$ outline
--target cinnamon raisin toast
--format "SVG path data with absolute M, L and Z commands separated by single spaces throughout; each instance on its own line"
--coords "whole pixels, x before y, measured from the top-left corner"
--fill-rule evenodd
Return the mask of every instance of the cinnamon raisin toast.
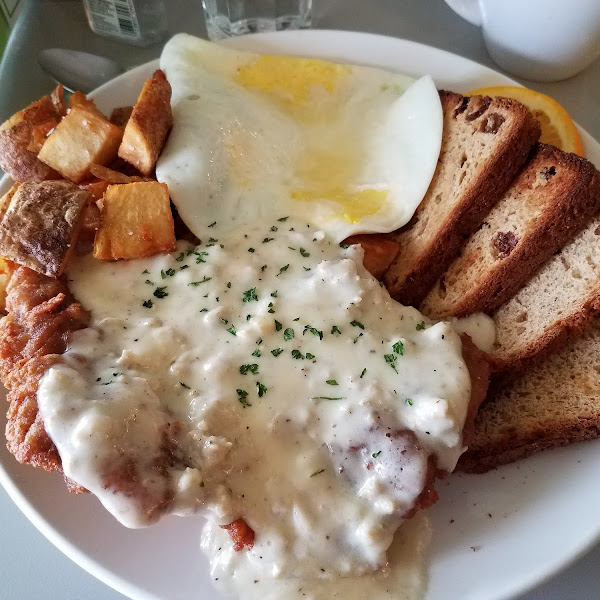
M 450 92 L 440 92 L 444 118 L 442 145 L 437 167 L 427 193 L 408 225 L 389 236 L 400 244 L 400 253 L 384 276 L 384 282 L 393 297 L 403 304 L 417 306 L 457 254 L 465 240 L 481 223 L 485 216 L 507 187 L 523 164 L 540 134 L 540 125 L 525 106 L 511 99 L 479 96 L 466 97 Z

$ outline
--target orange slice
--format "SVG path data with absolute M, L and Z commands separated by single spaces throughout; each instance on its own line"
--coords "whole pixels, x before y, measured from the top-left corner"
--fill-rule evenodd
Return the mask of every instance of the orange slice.
M 567 112 L 559 103 L 549 96 L 528 88 L 513 86 L 498 86 L 477 89 L 467 93 L 467 95 L 487 95 L 492 97 L 501 96 L 515 99 L 528 107 L 541 124 L 541 136 L 540 141 L 555 146 L 564 151 L 573 152 L 584 157 L 584 150 L 582 141 L 576 126 Z

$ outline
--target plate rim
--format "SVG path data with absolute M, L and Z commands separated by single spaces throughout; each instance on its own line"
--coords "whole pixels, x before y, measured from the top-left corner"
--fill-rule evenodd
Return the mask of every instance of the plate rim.
M 130 598 L 141 600 L 163 600 L 159 597 L 128 581 L 103 565 L 65 537 L 36 510 L 0 461 L 0 483 L 11 499 L 31 523 L 60 551 L 79 566 L 105 584 Z M 446 50 L 411 40 L 367 32 L 349 31 L 330 29 L 315 29 L 311 30 L 283 31 L 248 35 L 228 39 L 223 42 L 226 46 L 254 51 L 261 42 L 274 40 L 273 44 L 284 43 L 286 38 L 309 38 L 313 37 L 338 39 L 350 37 L 375 43 L 391 43 L 410 48 L 421 54 L 431 55 L 435 61 L 441 57 L 451 62 L 458 62 L 475 69 L 483 76 L 494 78 L 500 84 L 523 87 L 520 83 L 501 73 L 485 65 Z M 571 554 L 556 561 L 546 569 L 540 569 L 525 583 L 521 578 L 521 585 L 501 595 L 491 596 L 494 600 L 510 600 L 537 587 L 569 567 L 593 547 L 600 539 L 600 519 L 596 531 L 588 536 Z M 155 59 L 133 68 L 104 84 L 88 95 L 93 98 L 122 81 L 126 81 L 137 75 L 146 74 L 159 67 L 159 59 Z M 600 155 L 600 144 L 584 129 L 577 124 L 586 148 L 596 147 Z M 10 179 L 5 175 L 0 182 L 0 192 L 10 183 Z M 315 56 L 309 49 L 305 52 L 291 54 L 310 56 Z M 364 64 L 377 65 L 368 61 Z

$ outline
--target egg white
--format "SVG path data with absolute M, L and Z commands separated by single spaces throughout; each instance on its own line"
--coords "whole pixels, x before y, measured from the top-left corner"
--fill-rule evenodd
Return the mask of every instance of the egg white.
M 442 112 L 438 94 L 429 75 L 415 81 L 408 76 L 362 66 L 340 65 L 321 60 L 269 56 L 237 51 L 181 33 L 170 40 L 163 50 L 160 63 L 173 88 L 174 127 L 157 165 L 157 179 L 168 184 L 173 201 L 187 226 L 199 237 L 206 234 L 209 223 L 228 223 L 232 229 L 257 221 L 287 215 L 302 217 L 340 242 L 351 234 L 393 231 L 409 221 L 428 188 L 436 166 L 442 139 Z

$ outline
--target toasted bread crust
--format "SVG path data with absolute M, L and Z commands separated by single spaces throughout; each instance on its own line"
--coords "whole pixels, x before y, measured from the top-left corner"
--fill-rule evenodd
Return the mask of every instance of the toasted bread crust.
M 409 224 L 391 235 L 401 246 L 400 254 L 385 275 L 384 282 L 393 297 L 403 304 L 417 306 L 456 255 L 465 239 L 477 228 L 487 213 L 499 198 L 524 162 L 540 134 L 539 123 L 523 105 L 511 99 L 476 96 L 467 98 L 455 93 L 441 91 L 440 95 L 444 116 L 444 133 L 438 166 L 426 195 Z M 470 160 L 476 163 L 470 176 L 467 172 Z
M 460 459 L 458 469 L 463 471 L 481 473 L 500 465 L 512 462 L 543 450 L 600 437 L 600 410 L 597 400 L 600 396 L 600 321 L 592 322 L 583 336 L 573 340 L 545 361 L 518 375 L 512 375 L 492 380 L 489 393 L 476 418 L 473 438 L 468 450 Z
M 500 201 L 490 212 L 478 230 L 469 240 L 462 253 L 441 277 L 421 305 L 421 311 L 433 318 L 452 316 L 463 317 L 476 312 L 491 313 L 514 295 L 537 268 L 556 252 L 600 210 L 600 197 L 591 183 L 596 170 L 590 162 L 574 154 L 566 153 L 546 144 L 537 144 L 527 163 Z M 497 243 L 505 239 L 505 248 Z

